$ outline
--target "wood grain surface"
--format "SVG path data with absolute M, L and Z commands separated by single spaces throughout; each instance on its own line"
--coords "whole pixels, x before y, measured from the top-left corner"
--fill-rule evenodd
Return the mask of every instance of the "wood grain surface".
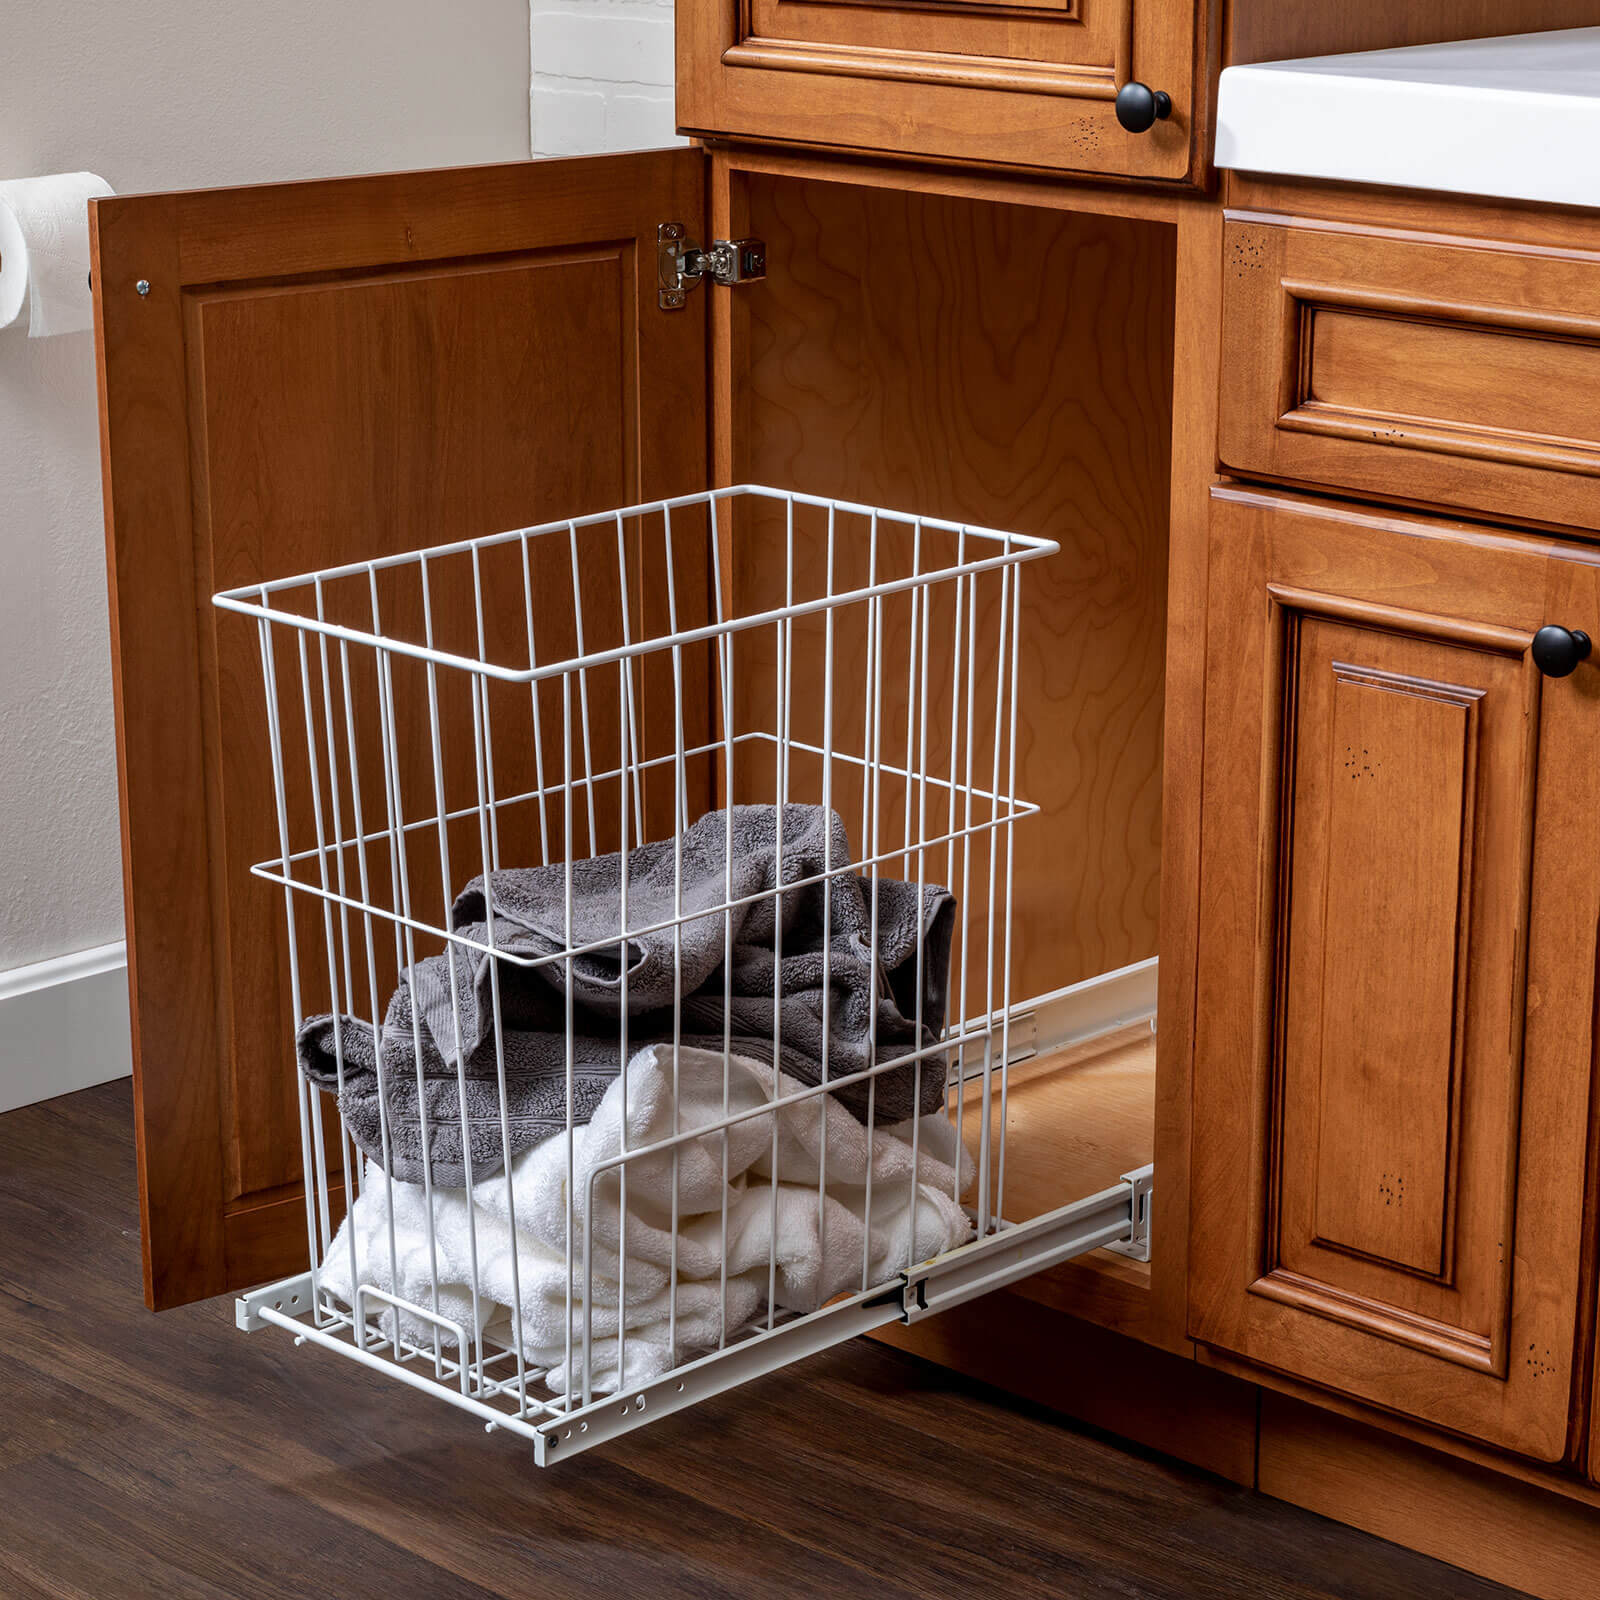
M 656 225 L 672 218 L 703 229 L 704 157 L 684 151 L 106 201 L 94 211 L 98 340 L 148 1298 L 163 1306 L 293 1270 L 306 1252 L 282 894 L 247 873 L 278 847 L 255 628 L 209 605 L 216 589 L 698 488 L 706 482 L 704 298 L 669 316 L 655 306 Z M 423 673 L 402 665 L 396 682 L 403 800 L 412 819 L 435 797 Z M 574 632 L 567 553 L 535 565 L 536 613 L 550 649 Z M 445 685 L 450 805 L 472 788 L 470 699 Z M 439 573 L 434 620 L 441 645 L 472 639 L 473 587 L 460 569 Z M 371 659 L 356 701 L 369 816 L 381 810 Z M 418 856 L 413 893 L 440 917 L 451 889 L 440 852 Z M 304 1012 L 318 1010 L 322 919 L 308 904 L 298 923 L 306 940 Z M 615 541 L 608 561 L 592 562 L 586 613 L 618 613 Z M 384 625 L 417 638 L 422 621 L 415 579 L 409 596 L 383 585 Z M 294 740 L 298 715 L 287 718 L 291 806 L 309 798 L 309 768 Z M 510 648 L 522 625 L 514 607 L 491 607 L 491 649 Z M 616 749 L 616 705 L 599 685 L 594 709 L 600 749 Z M 292 639 L 277 651 L 291 705 L 301 694 Z M 457 833 L 453 861 L 476 860 L 477 845 Z M 504 775 L 526 778 L 525 745 Z M 635 597 L 661 590 L 659 564 Z M 313 650 L 310 687 L 325 682 Z
M 1415 232 L 1320 227 L 1316 221 L 1231 212 L 1225 234 L 1226 335 L 1231 358 L 1218 429 L 1219 458 L 1231 469 L 1518 520 L 1592 529 L 1600 525 L 1600 433 L 1586 399 L 1600 373 L 1600 255 L 1586 251 L 1445 241 Z
M 1191 1231 L 1191 1331 L 1198 1339 L 1303 1379 L 1546 1463 L 1567 1456 L 1587 1164 L 1599 875 L 1576 868 L 1596 859 L 1591 750 L 1600 695 L 1594 672 L 1543 680 L 1524 652 L 1534 629 L 1549 618 L 1600 620 L 1593 554 L 1461 526 L 1374 516 L 1324 503 L 1280 501 L 1240 489 L 1216 493 Z M 1414 824 L 1393 835 L 1356 792 L 1378 785 Z M 1459 707 L 1455 728 L 1423 727 L 1404 707 L 1447 718 Z M 1339 722 L 1335 692 L 1360 699 L 1359 721 Z
M 748 435 L 736 460 L 750 479 L 1058 539 L 1062 554 L 1023 571 L 1017 788 L 1044 816 L 1017 827 L 1013 995 L 1035 994 L 1155 954 L 1160 879 L 1161 750 L 1172 363 L 1173 239 L 1163 226 L 752 176 L 746 187 L 749 224 L 769 241 L 769 291 L 750 298 Z M 909 607 L 886 616 L 885 729 L 904 738 Z M 936 662 L 932 726 L 946 709 L 953 615 L 941 609 L 929 623 Z M 742 682 L 748 718 L 771 717 L 770 675 L 750 653 Z M 741 597 L 768 597 L 784 578 L 778 564 L 740 571 Z M 859 706 L 865 633 L 857 629 L 858 653 L 838 679 Z M 978 641 L 991 677 L 999 640 L 991 614 Z M 840 560 L 863 565 L 859 531 Z M 820 563 L 814 543 L 800 566 L 814 575 Z M 992 583 L 979 603 L 999 605 Z
M 897 0 L 842 6 L 810 0 L 686 0 L 678 12 L 676 81 L 678 124 L 687 131 L 918 158 L 1160 180 L 1199 180 L 1209 124 L 1211 40 L 1221 9 L 1202 0 L 1106 0 L 1106 4 L 937 6 Z M 1116 89 L 1134 77 L 1170 94 L 1171 117 L 1136 135 L 1119 126 L 1112 107 Z
M 1341 5 L 1287 4 L 1282 0 L 1234 0 L 1229 8 L 1225 64 L 1279 60 L 1593 25 L 1596 13 L 1587 0 L 1410 0 L 1398 6 L 1383 0 L 1349 0 Z

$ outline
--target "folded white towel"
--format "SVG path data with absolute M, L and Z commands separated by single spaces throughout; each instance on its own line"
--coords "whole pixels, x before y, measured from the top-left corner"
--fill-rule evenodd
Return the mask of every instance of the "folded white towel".
M 641 1149 L 675 1132 L 700 1128 L 771 1102 L 773 1068 L 721 1052 L 681 1048 L 675 1093 L 673 1048 L 655 1044 L 639 1051 L 603 1097 L 589 1122 L 571 1132 L 573 1243 L 570 1294 L 567 1256 L 568 1134 L 556 1134 L 515 1160 L 509 1170 L 465 1190 L 438 1188 L 433 1194 L 435 1277 L 423 1186 L 393 1180 L 369 1163 L 364 1188 L 329 1249 L 321 1284 L 348 1304 L 360 1282 L 431 1309 L 436 1280 L 438 1314 L 492 1339 L 523 1339 L 525 1357 L 558 1393 L 582 1386 L 585 1306 L 590 1320 L 590 1382 L 602 1394 L 646 1382 L 734 1335 L 766 1307 L 770 1256 L 776 1258 L 775 1305 L 803 1313 L 861 1286 L 864 1252 L 868 1285 L 967 1241 L 972 1226 L 957 1197 L 973 1182 L 973 1167 L 946 1115 L 924 1115 L 918 1134 L 914 1204 L 912 1122 L 869 1132 L 832 1094 L 818 1094 L 778 1112 L 774 1233 L 773 1112 L 756 1114 L 726 1130 L 707 1132 L 677 1147 L 677 1289 L 671 1293 L 673 1158 L 671 1150 L 628 1161 L 624 1208 L 620 1167 L 605 1165 L 621 1154 L 625 1095 L 628 1149 Z M 401 1337 L 431 1347 L 433 1326 L 402 1311 Z M 592 1178 L 594 1200 L 587 1275 L 583 1252 Z M 803 1085 L 780 1073 L 779 1094 L 797 1093 Z M 380 1318 L 385 1334 L 395 1331 L 392 1308 Z M 478 1268 L 478 1298 L 471 1287 L 474 1241 Z M 826 1184 L 818 1215 L 825 1134 Z M 865 1201 L 871 1168 L 870 1233 Z

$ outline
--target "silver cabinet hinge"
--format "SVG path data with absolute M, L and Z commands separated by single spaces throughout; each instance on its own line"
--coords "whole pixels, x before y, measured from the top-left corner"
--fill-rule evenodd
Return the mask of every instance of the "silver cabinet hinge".
M 669 222 L 658 225 L 658 304 L 662 310 L 680 309 L 686 304 L 688 291 L 706 279 L 727 286 L 763 279 L 766 273 L 766 253 L 764 241 L 754 238 L 715 241 L 709 250 L 701 249 L 688 235 L 683 223 Z

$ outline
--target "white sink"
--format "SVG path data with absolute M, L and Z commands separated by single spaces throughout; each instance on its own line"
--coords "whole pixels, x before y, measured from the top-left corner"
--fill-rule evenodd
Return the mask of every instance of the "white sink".
M 1218 166 L 1266 174 L 1311 177 L 1600 208 L 1600 26 L 1232 67 L 1221 74 L 1216 151 Z

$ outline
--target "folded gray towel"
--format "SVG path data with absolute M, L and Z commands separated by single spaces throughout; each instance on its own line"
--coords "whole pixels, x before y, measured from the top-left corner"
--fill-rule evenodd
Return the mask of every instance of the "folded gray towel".
M 592 943 L 600 948 L 570 959 L 573 1024 L 572 1122 L 584 1123 L 625 1061 L 621 1018 L 627 1017 L 626 1053 L 673 1036 L 675 996 L 682 1042 L 771 1062 L 778 1036 L 786 1072 L 811 1085 L 863 1071 L 874 1058 L 881 1063 L 934 1044 L 944 1023 L 955 901 L 945 888 L 882 879 L 872 881 L 832 867 L 850 861 L 849 838 L 840 817 L 812 806 L 784 806 L 781 859 L 775 806 L 743 806 L 704 815 L 678 838 L 643 845 L 625 857 L 628 929 L 687 916 L 680 928 L 621 936 L 622 854 L 571 862 L 571 938 L 566 937 L 567 864 L 502 871 L 469 883 L 451 908 L 453 929 L 486 944 L 491 915 L 496 950 L 529 959 Z M 459 1060 L 466 1084 L 465 1113 L 474 1179 L 495 1172 L 504 1160 L 490 971 L 498 973 L 509 1143 L 512 1157 L 567 1125 L 567 959 L 528 968 L 457 947 L 413 964 L 390 1002 L 376 1051 L 370 1026 L 349 1018 L 315 1017 L 303 1024 L 296 1042 L 302 1070 L 320 1088 L 337 1087 L 335 1037 L 345 1070 L 341 1112 L 358 1147 L 382 1161 L 378 1067 L 381 1062 L 392 1171 L 399 1178 L 458 1187 L 465 1181 Z M 837 1098 L 865 1122 L 870 1090 L 876 1120 L 890 1124 L 944 1103 L 945 1064 L 942 1054 L 843 1088 Z M 425 1163 L 419 1106 L 418 1061 L 428 1137 Z

